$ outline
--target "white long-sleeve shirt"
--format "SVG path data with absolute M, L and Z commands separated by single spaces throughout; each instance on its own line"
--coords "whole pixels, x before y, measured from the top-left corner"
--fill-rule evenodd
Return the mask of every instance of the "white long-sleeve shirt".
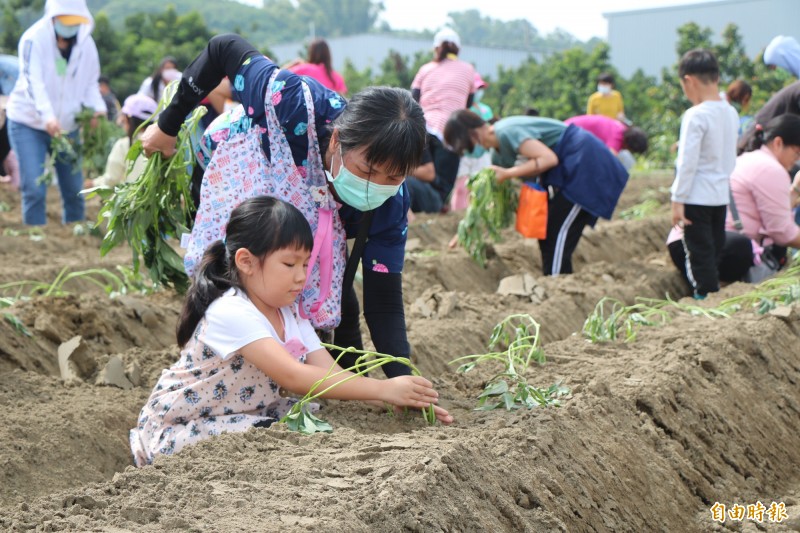
M 686 111 L 682 117 L 676 169 L 676 176 L 671 189 L 673 201 L 693 205 L 716 206 L 727 205 L 729 201 L 729 179 L 736 163 L 736 144 L 738 136 L 739 119 L 736 110 L 725 101 L 704 101 Z
M 75 116 L 84 106 L 99 112 L 106 112 L 106 105 L 99 90 L 98 81 L 100 70 L 97 48 L 91 36 L 93 20 L 84 0 L 48 0 L 45 6 L 45 15 L 24 32 L 20 40 L 18 51 L 20 66 L 18 79 L 10 96 L 7 111 L 8 118 L 35 129 L 44 130 L 47 122 L 54 118 L 58 119 L 62 129 L 69 132 L 76 128 Z M 52 18 L 59 15 L 82 15 L 90 20 L 90 24 L 82 24 L 65 69 L 60 75 L 56 64 L 63 60 L 57 45 Z

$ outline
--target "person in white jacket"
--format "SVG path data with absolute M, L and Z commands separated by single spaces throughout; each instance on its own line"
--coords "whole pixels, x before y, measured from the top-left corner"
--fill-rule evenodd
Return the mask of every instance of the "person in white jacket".
M 18 79 L 10 96 L 7 111 L 10 142 L 19 162 L 22 198 L 23 223 L 30 225 L 44 225 L 46 221 L 45 201 L 46 197 L 46 186 L 39 178 L 43 175 L 46 156 L 54 136 L 66 135 L 75 140 L 78 134 L 75 116 L 84 107 L 93 109 L 97 116 L 106 114 L 106 107 L 98 86 L 100 69 L 97 49 L 91 35 L 95 23 L 84 0 L 46 0 L 44 16 L 25 31 L 20 40 L 19 51 L 20 70 Z M 79 193 L 83 184 L 80 162 L 66 161 L 62 154 L 53 154 L 63 209 L 62 222 L 67 223 L 84 221 L 84 199 Z

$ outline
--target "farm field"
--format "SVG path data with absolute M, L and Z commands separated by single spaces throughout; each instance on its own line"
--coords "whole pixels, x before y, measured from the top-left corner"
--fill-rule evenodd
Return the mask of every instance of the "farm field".
M 435 383 L 443 405 L 457 418 L 453 426 L 427 426 L 420 415 L 390 416 L 373 406 L 325 401 L 320 415 L 334 426 L 333 434 L 300 435 L 281 426 L 219 436 L 141 469 L 133 468 L 127 436 L 160 373 L 178 357 L 173 334 L 182 299 L 171 291 L 110 297 L 86 277 L 65 281 L 59 294 L 23 299 L 0 311 L 0 509 L 1 531 L 420 531 L 800 531 L 800 305 L 760 315 L 748 306 L 724 319 L 677 311 L 661 327 L 639 327 L 635 340 L 591 343 L 580 333 L 584 322 L 604 295 L 632 305 L 637 297 L 680 300 L 690 293 L 670 261 L 664 242 L 670 224 L 667 205 L 672 174 L 651 174 L 632 177 L 616 215 L 651 199 L 651 208 L 628 220 L 617 218 L 586 231 L 574 255 L 575 275 L 542 278 L 537 247 L 508 229 L 504 241 L 491 247 L 487 269 L 480 268 L 464 251 L 447 249 L 459 216 L 417 216 L 410 226 L 404 288 L 409 339 L 415 364 Z M 17 194 L 1 187 L 0 286 L 29 279 L 49 285 L 60 273 L 130 266 L 130 251 L 120 247 L 101 259 L 99 238 L 61 226 L 57 189 L 48 191 L 48 223 L 42 234 L 29 234 L 21 224 Z M 561 382 L 572 390 L 558 408 L 474 411 L 485 383 L 501 369 L 488 363 L 462 374 L 449 362 L 460 356 L 485 352 L 493 325 L 515 313 L 530 314 L 540 325 L 546 363 L 531 365 L 528 381 L 542 388 Z M 714 522 L 710 510 L 714 504 L 745 505 L 783 502 L 788 518 Z M 80 346 L 80 378 L 67 383 L 60 378 L 59 347 L 71 340 Z M 701 304 L 708 308 L 751 290 L 752 286 L 734 283 Z M 8 288 L 0 296 L 17 295 Z

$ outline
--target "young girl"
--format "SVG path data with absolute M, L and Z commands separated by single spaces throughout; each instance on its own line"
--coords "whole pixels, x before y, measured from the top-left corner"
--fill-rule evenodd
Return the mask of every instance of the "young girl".
M 177 342 L 182 349 L 180 361 L 164 371 L 140 415 L 138 426 L 129 433 L 135 465 L 140 466 L 151 463 L 155 455 L 175 453 L 187 445 L 224 432 L 245 431 L 251 427 L 268 427 L 287 413 L 294 401 L 281 395 L 281 389 L 300 395 L 306 394 L 314 383 L 324 377 L 335 361 L 322 346 L 309 321 L 299 318 L 295 301 L 303 288 L 313 239 L 310 226 L 300 211 L 288 203 L 266 196 L 258 196 L 245 201 L 233 210 L 227 227 L 225 241 L 215 241 L 206 251 L 187 296 L 177 328 Z M 421 408 L 437 402 L 438 394 L 427 379 L 415 376 L 401 376 L 386 380 L 360 377 L 344 383 L 325 394 L 325 398 L 361 400 L 380 405 L 384 402 L 399 407 Z M 446 410 L 435 406 L 436 416 L 442 423 L 449 424 L 453 420 Z M 345 379 L 346 374 L 326 380 L 321 389 Z

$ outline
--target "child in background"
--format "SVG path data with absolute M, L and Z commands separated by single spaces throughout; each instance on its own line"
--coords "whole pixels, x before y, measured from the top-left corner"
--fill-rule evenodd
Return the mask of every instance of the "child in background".
M 697 299 L 704 299 L 708 293 L 719 291 L 718 263 L 725 240 L 725 220 L 730 196 L 729 179 L 736 162 L 736 146 L 739 122 L 737 111 L 719 96 L 719 67 L 715 57 L 709 50 L 695 49 L 684 54 L 679 65 L 680 84 L 686 97 L 694 104 L 682 117 L 675 179 L 672 188 L 672 217 L 673 229 L 667 243 L 682 240 L 686 257 L 686 275 Z
M 126 99 L 118 117 L 118 122 L 128 134 L 116 141 L 108 157 L 104 174 L 92 180 L 86 180 L 85 188 L 98 187 L 106 187 L 110 188 L 125 181 L 135 181 L 143 173 L 146 163 L 144 156 L 139 156 L 135 162 L 130 173 L 126 175 L 126 158 L 133 141 L 133 136 L 139 126 L 155 112 L 157 105 L 153 98 L 140 94 L 133 94 Z
M 177 340 L 181 350 L 181 360 L 164 371 L 140 415 L 138 426 L 129 433 L 135 465 L 140 466 L 151 463 L 156 454 L 173 454 L 185 446 L 224 432 L 241 432 L 253 427 L 267 427 L 285 415 L 295 401 L 282 397 L 281 388 L 302 396 L 329 371 L 335 360 L 322 346 L 309 321 L 299 317 L 296 301 L 305 284 L 310 253 L 314 243 L 310 226 L 301 212 L 292 205 L 272 197 L 258 196 L 246 200 L 232 211 L 224 240 L 214 242 L 206 251 L 187 295 L 177 328 Z M 359 377 L 341 384 L 323 396 L 327 398 L 367 401 L 382 406 L 383 402 L 400 407 L 422 408 L 436 402 L 438 395 L 428 380 L 417 376 L 401 376 L 386 380 Z M 352 376 L 348 373 L 328 378 L 320 387 L 319 391 Z M 436 416 L 443 423 L 452 423 L 452 418 L 443 408 L 435 407 Z
M 610 118 L 625 121 L 625 117 L 623 100 L 621 94 L 615 88 L 615 83 L 613 75 L 609 73 L 603 73 L 597 77 L 597 92 L 593 93 L 590 97 L 587 104 L 587 115 L 603 115 Z

